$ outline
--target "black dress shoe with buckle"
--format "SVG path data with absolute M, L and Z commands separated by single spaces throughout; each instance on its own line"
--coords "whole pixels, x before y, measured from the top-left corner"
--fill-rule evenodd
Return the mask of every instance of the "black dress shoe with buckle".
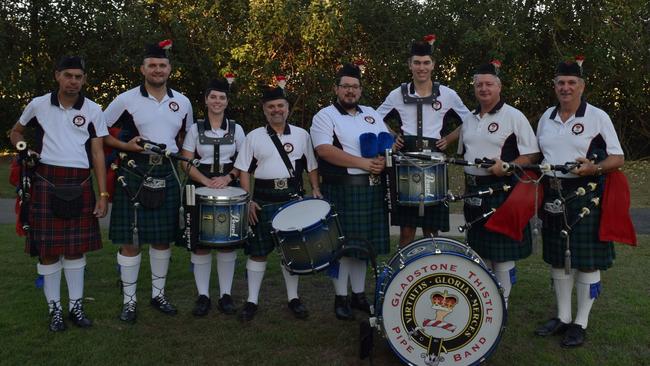
M 50 319 L 49 330 L 53 332 L 58 332 L 65 331 L 67 327 L 63 319 L 63 310 L 59 307 L 53 307 L 55 308 L 49 312 Z
M 254 317 L 258 309 L 258 305 L 251 302 L 246 302 L 242 310 L 239 315 L 239 319 L 243 322 L 247 322 L 252 320 Z
M 566 331 L 570 324 L 564 323 L 558 318 L 552 318 L 543 325 L 539 327 L 535 330 L 535 334 L 539 336 L 547 336 L 551 335 L 562 334 Z
M 129 323 L 135 323 L 137 318 L 136 313 L 136 302 L 134 301 L 129 301 L 123 305 L 121 313 L 119 317 L 120 320 Z
M 92 326 L 92 322 L 85 314 L 81 300 L 80 299 L 75 301 L 72 308 L 69 313 L 69 319 L 72 320 L 75 325 L 82 328 L 87 328 Z
M 218 310 L 222 313 L 228 315 L 232 315 L 236 313 L 236 309 L 233 302 L 232 297 L 228 294 L 224 294 L 218 301 L 217 306 Z
M 337 319 L 342 320 L 355 320 L 350 305 L 350 301 L 348 296 L 341 296 L 337 295 L 335 298 L 334 308 L 335 314 Z
M 352 293 L 351 300 L 351 307 L 353 308 L 367 313 L 370 314 L 370 305 L 365 295 L 365 293 Z
M 572 348 L 581 346 L 584 342 L 586 337 L 586 330 L 582 328 L 582 326 L 578 324 L 573 323 L 569 325 L 567 329 L 563 339 L 560 343 L 562 347 L 567 348 Z
M 206 316 L 209 312 L 211 308 L 211 302 L 210 298 L 205 295 L 200 295 L 197 299 L 195 303 L 195 306 L 192 312 L 193 315 L 199 317 Z
M 168 315 L 177 315 L 177 309 L 170 303 L 168 298 L 163 294 L 161 294 L 156 297 L 152 298 L 150 304 L 155 308 L 161 312 Z
M 296 318 L 301 319 L 306 319 L 309 315 L 308 311 L 298 298 L 293 298 L 288 304 L 288 306 L 291 311 Z

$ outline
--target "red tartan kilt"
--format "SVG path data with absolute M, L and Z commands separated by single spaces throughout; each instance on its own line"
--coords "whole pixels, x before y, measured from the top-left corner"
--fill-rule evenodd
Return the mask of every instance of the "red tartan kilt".
M 36 173 L 54 185 L 61 184 L 82 184 L 83 192 L 81 197 L 83 204 L 80 217 L 71 219 L 55 218 L 52 212 L 52 205 L 53 187 L 46 181 L 35 175 L 32 182 L 32 196 L 29 215 L 30 229 L 25 251 L 30 254 L 30 245 L 34 245 L 41 257 L 63 255 L 74 256 L 90 251 L 100 249 L 102 245 L 98 220 L 93 214 L 95 203 L 95 197 L 92 185 L 92 180 L 88 178 L 91 170 L 87 169 L 51 166 L 42 164 L 36 169 Z

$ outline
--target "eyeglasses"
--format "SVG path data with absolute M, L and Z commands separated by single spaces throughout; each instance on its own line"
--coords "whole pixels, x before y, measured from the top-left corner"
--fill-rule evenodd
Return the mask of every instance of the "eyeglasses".
M 337 86 L 347 90 L 358 90 L 362 87 L 359 85 L 354 85 L 344 84 L 340 84 Z

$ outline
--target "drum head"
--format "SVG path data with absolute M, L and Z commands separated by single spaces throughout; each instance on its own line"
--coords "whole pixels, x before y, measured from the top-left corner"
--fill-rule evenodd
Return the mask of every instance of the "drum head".
M 228 200 L 237 197 L 246 196 L 247 192 L 241 188 L 228 186 L 224 188 L 218 189 L 203 187 L 196 188 L 195 193 L 199 196 L 209 199 L 220 200 Z
M 275 230 L 282 231 L 293 231 L 305 229 L 327 218 L 331 208 L 330 204 L 326 201 L 321 199 L 303 199 L 303 200 L 291 202 L 281 207 L 272 219 L 272 226 Z
M 404 267 L 395 272 L 387 282 L 381 307 L 382 327 L 390 345 L 398 356 L 405 362 L 416 365 L 425 365 L 427 358 L 431 359 L 434 355 L 441 356 L 439 365 L 464 365 L 477 364 L 490 355 L 498 344 L 506 319 L 504 301 L 498 284 L 487 268 L 460 251 L 421 250 L 416 246 L 411 246 L 410 251 L 421 251 L 420 255 L 411 256 Z

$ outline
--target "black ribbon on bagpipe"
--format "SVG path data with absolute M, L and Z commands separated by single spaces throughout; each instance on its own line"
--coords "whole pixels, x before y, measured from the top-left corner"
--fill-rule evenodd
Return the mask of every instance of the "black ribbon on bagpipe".
M 30 230 L 29 213 L 31 198 L 31 194 L 32 178 L 40 157 L 37 153 L 31 152 L 27 149 L 27 142 L 21 141 L 16 144 L 18 152 L 18 163 L 20 167 L 20 179 L 18 187 L 18 195 L 21 208 L 19 220 L 22 228 L 26 232 Z

